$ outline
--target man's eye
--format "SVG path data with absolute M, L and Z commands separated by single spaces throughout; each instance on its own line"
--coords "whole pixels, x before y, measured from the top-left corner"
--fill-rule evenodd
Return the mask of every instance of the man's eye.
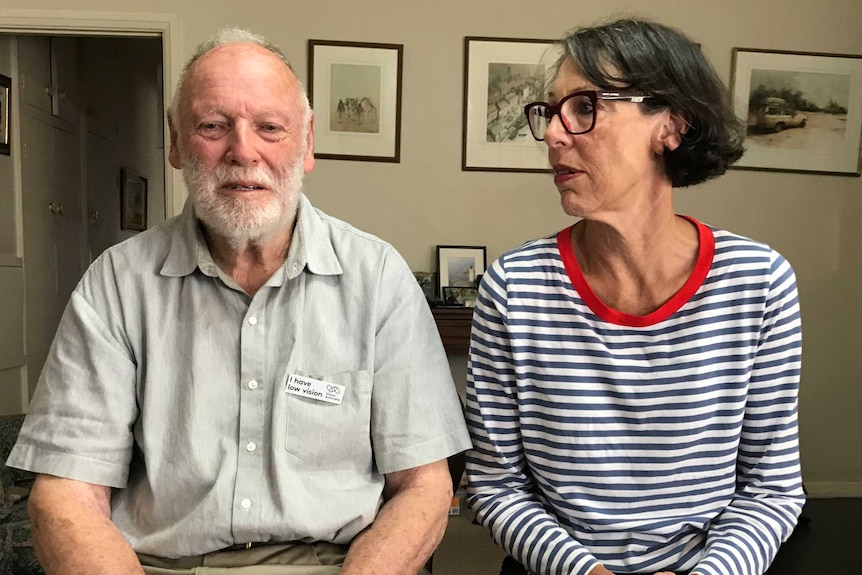
M 225 130 L 225 126 L 219 123 L 215 122 L 206 122 L 199 124 L 198 129 L 200 132 L 208 134 L 218 133 Z

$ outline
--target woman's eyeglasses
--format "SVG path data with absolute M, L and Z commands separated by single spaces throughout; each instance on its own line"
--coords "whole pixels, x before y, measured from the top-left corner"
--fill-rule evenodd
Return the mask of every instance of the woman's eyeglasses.
M 555 106 L 545 102 L 534 102 L 526 105 L 524 109 L 531 132 L 534 138 L 539 141 L 543 141 L 545 132 L 554 115 L 559 115 L 563 126 L 569 134 L 577 135 L 587 133 L 594 129 L 596 121 L 596 104 L 598 100 L 613 100 L 640 103 L 651 96 L 631 91 L 612 91 L 591 90 L 576 92 L 568 95 L 561 99 Z

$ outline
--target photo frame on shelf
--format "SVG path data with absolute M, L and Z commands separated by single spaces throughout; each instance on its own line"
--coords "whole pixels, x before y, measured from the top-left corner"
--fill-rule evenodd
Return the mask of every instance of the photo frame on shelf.
M 442 288 L 443 292 L 441 297 L 443 306 L 466 307 L 474 307 L 477 299 L 477 288 L 473 287 L 458 287 L 448 286 Z
M 735 112 L 746 124 L 745 155 L 731 167 L 739 169 L 856 176 L 862 173 L 862 56 L 854 55 L 733 48 L 731 90 Z
M 146 178 L 130 169 L 121 168 L 121 230 L 136 231 L 145 231 L 147 227 L 147 208 L 148 182 Z
M 486 246 L 462 246 L 438 245 L 436 249 L 437 261 L 438 292 L 441 298 L 445 298 L 443 287 L 476 287 L 476 278 L 480 275 L 484 274 L 486 265 Z
M 10 109 L 12 82 L 10 77 L 4 75 L 0 75 L 0 154 L 11 155 L 11 147 L 10 140 L 11 136 L 10 129 Z
M 308 87 L 309 97 L 315 116 L 315 131 L 314 154 L 316 158 L 400 163 L 400 143 L 403 45 L 393 44 L 315 40 L 308 40 Z
M 464 49 L 464 79 L 462 171 L 524 172 L 548 173 L 547 145 L 531 137 L 523 107 L 531 102 L 545 99 L 547 82 L 560 53 L 553 40 L 483 37 L 466 37 Z
M 437 287 L 435 279 L 436 274 L 434 272 L 414 271 L 413 274 L 417 281 L 425 297 L 429 302 L 435 300 L 436 296 L 436 289 Z

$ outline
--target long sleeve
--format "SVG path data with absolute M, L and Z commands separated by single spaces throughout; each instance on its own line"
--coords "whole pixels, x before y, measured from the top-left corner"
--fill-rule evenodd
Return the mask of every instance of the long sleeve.
M 797 405 L 801 368 L 801 322 L 795 277 L 791 266 L 776 253 L 772 262 L 770 288 L 759 343 L 751 376 L 737 459 L 737 491 L 729 506 L 715 519 L 708 532 L 705 554 L 693 571 L 702 575 L 760 575 L 769 567 L 780 545 L 792 533 L 804 502 L 799 459 Z
M 495 541 L 508 553 L 536 573 L 542 575 L 585 575 L 599 562 L 563 528 L 542 502 L 527 466 L 520 428 L 515 375 L 506 323 L 507 295 L 505 272 L 500 262 L 495 262 L 483 278 L 475 311 L 468 364 L 467 421 L 474 447 L 467 455 L 467 470 L 469 481 L 469 504 L 476 512 L 478 521 L 490 531 Z

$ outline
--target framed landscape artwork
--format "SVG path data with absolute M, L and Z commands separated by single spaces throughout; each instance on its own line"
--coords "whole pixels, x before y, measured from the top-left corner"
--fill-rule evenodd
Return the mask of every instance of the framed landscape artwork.
M 400 162 L 401 87 L 403 46 L 394 44 L 309 40 L 308 91 L 315 117 L 315 154 L 316 158 L 388 162 Z
M 438 293 L 445 298 L 444 287 L 452 287 L 475 288 L 478 276 L 484 274 L 486 265 L 486 246 L 461 246 L 437 245 Z
M 547 147 L 543 142 L 536 142 L 530 134 L 523 107 L 530 102 L 546 99 L 546 85 L 559 53 L 552 40 L 479 37 L 466 37 L 464 63 L 464 96 L 462 158 L 462 171 L 548 172 Z
M 862 168 L 860 149 L 862 142 L 862 56 L 733 48 L 732 96 L 736 114 L 746 122 L 745 154 L 733 168 L 757 170 L 798 172 L 812 172 L 835 175 L 859 176 Z

